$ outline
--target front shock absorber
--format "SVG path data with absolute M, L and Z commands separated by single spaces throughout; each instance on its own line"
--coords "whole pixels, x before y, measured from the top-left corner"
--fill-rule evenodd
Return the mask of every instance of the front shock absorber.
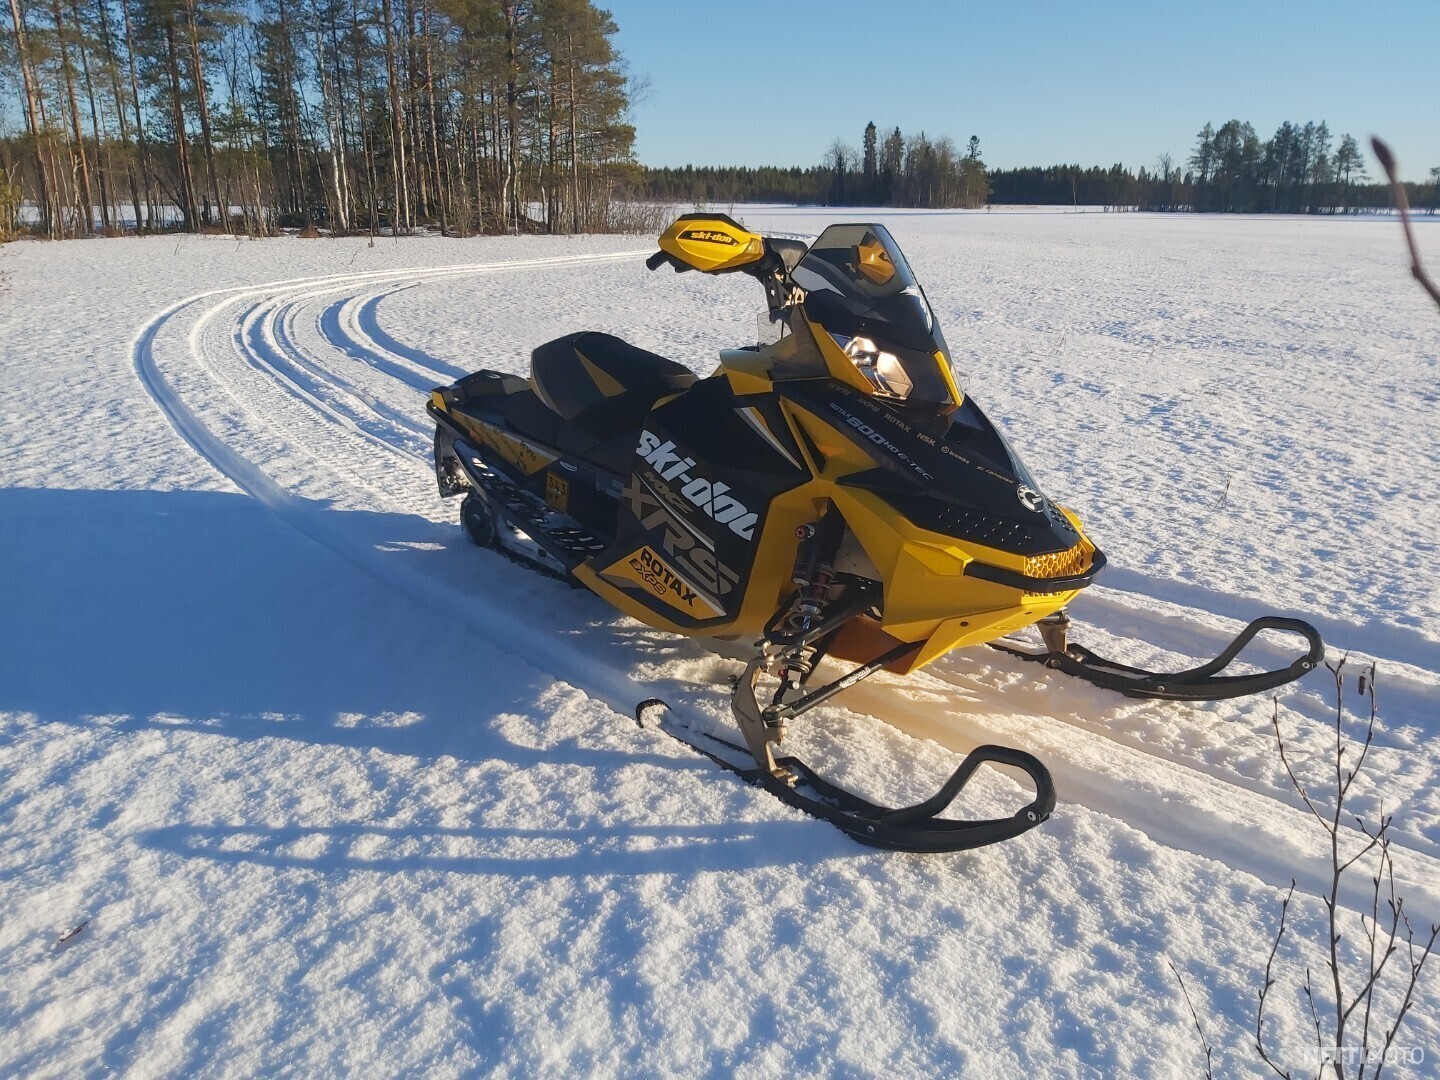
M 781 624 L 783 636 L 800 640 L 783 648 L 778 657 L 778 673 L 781 683 L 774 700 L 777 704 L 791 691 L 800 687 L 813 670 L 817 650 L 815 641 L 803 641 L 809 632 L 821 621 L 828 603 L 834 576 L 834 561 L 844 534 L 845 524 L 843 517 L 832 506 L 818 522 L 801 525 L 796 532 L 798 544 L 791 576 L 796 592 Z

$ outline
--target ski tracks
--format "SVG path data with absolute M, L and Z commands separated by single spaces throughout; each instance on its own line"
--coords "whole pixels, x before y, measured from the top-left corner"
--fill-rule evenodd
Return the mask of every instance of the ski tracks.
M 284 330 L 279 337 L 266 325 L 298 301 L 348 289 L 392 286 L 395 280 L 454 276 L 635 257 L 627 253 L 423 270 L 403 270 L 273 282 L 258 287 L 211 291 L 187 298 L 162 311 L 141 328 L 133 342 L 133 365 L 143 387 L 182 438 L 219 472 L 303 534 L 514 655 L 544 656 L 555 651 L 554 642 L 513 611 L 486 607 L 409 563 L 381 556 L 377 538 L 346 527 L 330 509 L 333 499 L 303 489 L 334 489 L 336 475 L 346 475 L 372 494 L 369 502 L 414 516 L 415 489 L 430 487 L 424 453 L 413 445 L 416 430 L 372 409 L 370 419 L 357 414 L 367 399 L 332 371 L 330 383 L 339 393 L 327 401 L 304 373 L 315 370 Z M 631 679 L 577 655 L 578 685 L 625 713 L 641 690 Z M 182 352 L 167 364 L 157 356 L 157 340 L 187 308 L 197 313 Z M 206 394 L 199 409 L 187 402 L 182 380 L 170 368 L 174 363 L 194 369 L 226 392 L 223 403 Z M 226 309 L 247 304 L 235 318 L 228 351 L 205 329 Z M 368 446 L 383 446 L 386 454 L 369 468 L 357 467 L 356 437 Z M 391 485 L 385 475 L 397 472 L 392 455 L 402 456 L 413 471 Z M 236 367 L 266 375 L 263 381 L 238 384 Z M 435 542 L 439 527 L 409 539 L 416 543 Z M 294 462 L 297 452 L 319 460 L 300 471 Z M 364 350 L 365 344 L 351 340 L 351 348 Z
M 429 474 L 430 426 L 423 413 L 423 394 L 466 370 L 401 343 L 379 325 L 379 305 L 399 291 L 453 279 L 637 259 L 644 251 L 494 263 L 328 275 L 199 293 L 163 309 L 138 330 L 131 351 L 139 382 L 183 439 L 215 469 L 303 534 L 513 655 L 519 656 L 626 715 L 646 690 L 622 661 L 634 638 L 619 629 L 573 645 L 506 605 L 460 587 L 430 566 L 387 556 L 387 544 L 443 548 L 460 542 L 447 510 L 435 497 Z M 1007 742 L 1036 752 L 1055 772 L 1062 801 L 1119 819 L 1162 844 L 1213 858 L 1283 889 L 1296 866 L 1311 891 L 1321 891 L 1328 869 L 1313 858 L 1316 827 L 1284 787 L 1145 736 L 1173 720 L 1174 704 L 1132 703 L 1108 710 L 1123 721 L 1113 727 L 1086 717 L 1107 707 L 1090 687 L 1052 685 L 1061 676 L 1045 675 L 1038 687 L 1020 662 L 983 655 L 943 663 L 909 684 L 886 682 L 854 688 L 842 700 L 849 708 L 885 718 L 908 734 L 961 754 L 982 742 Z M 1157 644 L 1175 640 L 1177 612 L 1135 587 L 1143 580 L 1131 574 L 1128 591 L 1095 590 L 1081 599 L 1088 617 Z M 1397 874 L 1421 914 L 1440 914 L 1440 843 L 1408 833 L 1397 844 Z M 1219 613 L 1184 608 L 1184 649 L 1222 645 L 1235 631 Z M 1437 689 L 1427 670 L 1406 666 L 1396 680 L 1397 691 L 1423 700 Z M 1309 713 L 1320 709 L 1320 677 L 1311 676 Z M 681 680 L 697 665 L 678 663 Z M 346 507 L 379 514 L 333 513 Z

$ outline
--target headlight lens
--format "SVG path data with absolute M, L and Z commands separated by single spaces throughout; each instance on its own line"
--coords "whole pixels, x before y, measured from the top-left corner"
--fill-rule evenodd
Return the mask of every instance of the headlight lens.
M 900 400 L 906 400 L 913 389 L 913 384 L 896 354 L 880 349 L 873 340 L 863 337 L 854 337 L 847 340 L 836 337 L 846 354 L 856 366 L 876 387 L 877 391 Z

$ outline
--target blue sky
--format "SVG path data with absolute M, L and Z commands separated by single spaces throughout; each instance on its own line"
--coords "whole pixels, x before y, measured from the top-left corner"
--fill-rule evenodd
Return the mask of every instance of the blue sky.
M 724 3 L 653 0 L 598 0 L 620 26 L 617 42 L 634 74 L 649 77 L 649 95 L 634 111 L 638 159 L 645 164 L 816 164 L 836 137 L 858 147 L 866 123 L 964 140 L 978 134 L 985 162 L 996 167 L 1066 162 L 1151 168 L 1165 151 L 1182 163 L 1205 121 L 1249 120 L 1263 141 L 1284 121 L 1327 120 L 1334 136 L 1352 132 L 1366 148 L 1371 133 L 1388 139 L 1408 180 L 1423 180 L 1440 161 L 1440 0 L 1248 0 L 1056 2 L 1049 0 L 953 0 L 730 0 Z

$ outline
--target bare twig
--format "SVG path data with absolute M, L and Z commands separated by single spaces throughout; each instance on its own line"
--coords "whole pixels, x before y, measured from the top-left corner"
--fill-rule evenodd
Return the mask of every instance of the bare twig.
M 1294 788 L 1307 808 L 1324 827 L 1326 820 L 1311 800 L 1305 786 L 1296 775 L 1292 767 L 1285 749 L 1285 744 L 1279 724 L 1278 707 L 1278 696 L 1272 700 L 1272 725 L 1275 731 L 1278 750 L 1281 761 Z
M 1292 879 L 1291 885 L 1282 904 L 1278 929 L 1266 962 L 1263 985 L 1258 992 L 1258 1004 L 1256 1020 L 1255 1041 L 1256 1049 L 1263 1061 L 1279 1076 L 1286 1080 L 1291 1080 L 1291 1073 L 1281 1069 L 1270 1057 L 1264 1046 L 1263 1028 L 1266 998 L 1275 981 L 1272 972 L 1274 960 L 1281 941 L 1285 934 L 1288 911 L 1296 888 L 1296 881 Z
M 1339 928 L 1339 897 L 1342 872 L 1339 845 L 1340 822 L 1346 795 L 1356 773 L 1353 769 L 1346 778 L 1343 765 L 1345 750 L 1343 723 L 1343 670 L 1349 658 L 1347 653 L 1335 666 L 1327 665 L 1334 676 L 1336 691 L 1335 750 L 1334 760 L 1336 787 L 1334 815 L 1325 825 L 1330 840 L 1332 873 L 1330 889 L 1323 899 L 1327 912 L 1328 964 L 1330 968 L 1335 1016 L 1334 1047 L 1343 1048 L 1345 1029 L 1348 1013 L 1345 1007 L 1345 991 L 1339 953 L 1341 934 Z M 1338 1055 L 1332 1064 L 1337 1080 L 1343 1080 L 1343 1065 Z
M 1378 872 L 1372 876 L 1372 908 L 1370 922 L 1367 930 L 1363 914 L 1361 916 L 1362 929 L 1366 932 L 1369 948 L 1369 962 L 1371 970 L 1375 971 L 1375 957 L 1378 934 L 1378 917 L 1381 876 Z M 1373 1001 L 1373 994 L 1365 998 L 1362 1027 L 1362 1047 L 1368 1052 L 1369 1038 Z
M 1440 936 L 1440 925 L 1431 925 L 1429 936 L 1417 960 L 1413 932 L 1408 919 L 1402 916 L 1405 928 L 1410 973 L 1403 1000 L 1397 1011 L 1394 1024 L 1387 1030 L 1374 1080 L 1379 1080 L 1383 1066 L 1387 1059 L 1396 1034 L 1413 1002 L 1414 992 L 1425 964 L 1432 955 L 1437 940 Z M 1397 911 L 1403 902 L 1398 901 L 1394 903 Z M 1392 898 L 1393 894 L 1393 880 L 1392 876 Z
M 1326 911 L 1326 960 L 1334 1028 L 1328 1043 L 1311 970 L 1307 966 L 1303 987 L 1320 1056 L 1320 1071 L 1345 1080 L 1347 1063 L 1358 1062 L 1357 1080 L 1379 1079 L 1398 1031 L 1413 1002 L 1420 976 L 1440 934 L 1440 926 L 1434 926 L 1423 946 L 1417 945 L 1401 898 L 1396 895 L 1390 833 L 1395 816 L 1379 812 L 1372 827 L 1357 815 L 1347 814 L 1346 803 L 1373 747 L 1378 717 L 1376 698 L 1376 667 L 1372 664 L 1359 675 L 1358 690 L 1370 702 L 1365 728 L 1356 753 L 1356 740 L 1346 738 L 1344 706 L 1344 673 L 1348 655 L 1329 667 L 1335 683 L 1333 774 L 1335 786 L 1333 809 L 1323 812 L 1293 767 L 1275 705 L 1271 715 L 1279 756 L 1295 791 L 1325 831 L 1330 846 L 1331 876 L 1328 890 L 1320 897 Z M 1347 988 L 1340 948 L 1343 938 L 1340 927 L 1342 877 L 1357 865 L 1371 866 L 1371 911 L 1359 915 L 1363 940 L 1359 954 L 1369 959 L 1357 976 L 1360 986 L 1352 993 Z M 1384 1045 L 1372 1056 L 1372 1029 L 1377 1021 L 1375 995 L 1403 944 L 1409 961 L 1403 998 L 1384 1034 Z M 1274 983 L 1273 966 L 1295 889 L 1294 881 L 1282 905 L 1280 926 L 1266 964 L 1256 1023 L 1256 1047 L 1263 1061 L 1278 1075 L 1287 1076 L 1268 1055 L 1263 1044 L 1264 1011 L 1268 994 Z M 1350 844 L 1348 829 L 1341 826 L 1348 816 L 1366 840 L 1351 854 L 1344 853 Z M 1380 926 L 1382 887 L 1387 888 L 1388 925 Z M 1346 1033 L 1359 1027 L 1359 1047 L 1346 1047 Z
M 1378 938 L 1378 903 L 1376 909 L 1376 921 L 1367 936 L 1370 944 L 1370 975 L 1354 999 L 1344 1008 L 1343 1017 L 1346 1021 L 1358 1006 L 1364 1005 L 1362 1036 L 1362 1050 L 1367 1040 L 1374 986 L 1379 980 L 1388 962 L 1396 950 L 1395 941 L 1402 914 L 1403 902 L 1397 904 L 1393 898 L 1393 868 L 1390 863 L 1388 835 L 1381 843 L 1382 872 L 1389 872 L 1391 883 L 1392 901 L 1390 905 L 1392 918 L 1388 933 L 1387 944 L 1377 965 L 1374 958 L 1376 942 Z M 1371 879 L 1377 883 L 1377 897 L 1380 874 Z
M 1303 987 L 1314 1030 L 1319 1061 L 1322 1069 L 1325 1055 L 1321 1024 L 1316 1005 L 1310 966 L 1306 966 L 1305 979 Z
M 1195 1008 L 1191 1000 L 1184 980 L 1174 963 L 1167 958 L 1170 967 L 1180 985 L 1186 1003 L 1190 1010 L 1195 1027 L 1205 1054 L 1206 1062 L 1205 1072 L 1206 1080 L 1213 1080 L 1212 1048 L 1205 1035 Z
M 1407 245 L 1411 258 L 1411 273 L 1436 303 L 1440 307 L 1440 289 L 1424 270 L 1408 212 L 1408 202 L 1403 184 L 1399 181 L 1396 159 L 1387 144 L 1377 137 L 1372 137 L 1371 145 L 1387 176 L 1400 217 Z

